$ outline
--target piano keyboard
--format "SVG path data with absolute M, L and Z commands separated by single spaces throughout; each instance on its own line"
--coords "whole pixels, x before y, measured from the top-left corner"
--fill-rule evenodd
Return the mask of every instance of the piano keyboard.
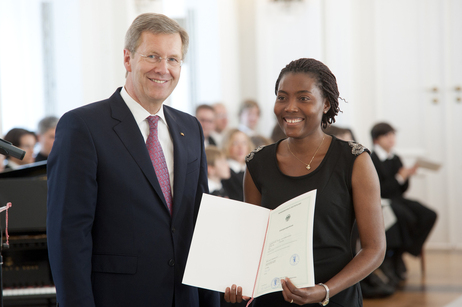
M 4 289 L 3 292 L 3 296 L 6 297 L 21 296 L 34 295 L 55 294 L 56 294 L 56 289 L 57 288 L 48 286 L 48 287 L 27 288 L 13 289 Z

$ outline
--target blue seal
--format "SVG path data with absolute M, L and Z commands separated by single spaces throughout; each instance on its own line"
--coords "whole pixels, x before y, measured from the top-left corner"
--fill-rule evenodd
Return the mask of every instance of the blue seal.
M 271 286 L 273 289 L 277 288 L 280 284 L 280 279 L 277 277 L 275 278 L 271 281 Z
M 300 258 L 298 254 L 293 254 L 290 258 L 290 264 L 294 266 L 298 264 L 300 260 Z

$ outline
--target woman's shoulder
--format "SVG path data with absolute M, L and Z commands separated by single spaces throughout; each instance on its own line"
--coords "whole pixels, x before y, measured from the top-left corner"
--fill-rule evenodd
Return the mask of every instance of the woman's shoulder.
M 355 156 L 358 156 L 364 152 L 367 152 L 370 156 L 371 152 L 367 147 L 366 147 L 361 144 L 357 143 L 353 141 L 349 141 L 348 144 L 349 145 L 351 149 L 351 153 Z
M 258 147 L 253 150 L 247 155 L 245 160 L 246 160 L 247 163 L 251 162 L 254 158 L 255 156 L 262 157 L 271 152 L 277 144 L 275 143 L 273 144 L 267 145 L 263 145 Z
M 342 149 L 342 151 L 351 153 L 354 157 L 358 156 L 364 152 L 366 152 L 371 155 L 371 151 L 366 147 L 361 144 L 354 141 L 346 141 L 336 138 L 336 140 Z

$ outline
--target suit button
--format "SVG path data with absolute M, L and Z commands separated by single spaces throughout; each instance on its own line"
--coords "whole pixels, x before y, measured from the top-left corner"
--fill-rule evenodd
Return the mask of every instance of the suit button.
M 171 230 L 172 233 L 175 233 L 176 230 L 175 227 L 172 227 Z
M 174 259 L 170 259 L 168 263 L 169 265 L 169 266 L 173 267 L 175 264 L 175 263 Z

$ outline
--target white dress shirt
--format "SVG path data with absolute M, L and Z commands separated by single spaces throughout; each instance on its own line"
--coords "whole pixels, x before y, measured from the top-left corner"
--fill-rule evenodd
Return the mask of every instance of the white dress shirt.
M 222 185 L 221 181 L 216 181 L 209 179 L 208 180 L 208 184 L 209 192 L 211 193 L 217 190 L 221 190 L 223 186 Z
M 235 160 L 229 159 L 227 161 L 230 168 L 232 170 L 236 173 L 243 172 L 245 172 L 246 168 L 246 164 L 242 164 Z
M 138 126 L 143 136 L 145 144 L 149 135 L 149 124 L 146 117 L 153 116 L 159 116 L 158 127 L 158 136 L 163 152 L 169 173 L 170 183 L 172 195 L 173 198 L 174 167 L 174 163 L 173 152 L 174 151 L 173 144 L 168 128 L 163 109 L 163 105 L 156 114 L 151 114 L 145 109 L 128 94 L 123 86 L 120 94 L 133 115 Z
M 385 150 L 379 145 L 378 144 L 374 144 L 374 146 L 373 150 L 376 154 L 380 161 L 384 162 L 384 161 L 388 159 L 392 159 L 395 155 L 395 154 L 391 152 L 389 153 Z

